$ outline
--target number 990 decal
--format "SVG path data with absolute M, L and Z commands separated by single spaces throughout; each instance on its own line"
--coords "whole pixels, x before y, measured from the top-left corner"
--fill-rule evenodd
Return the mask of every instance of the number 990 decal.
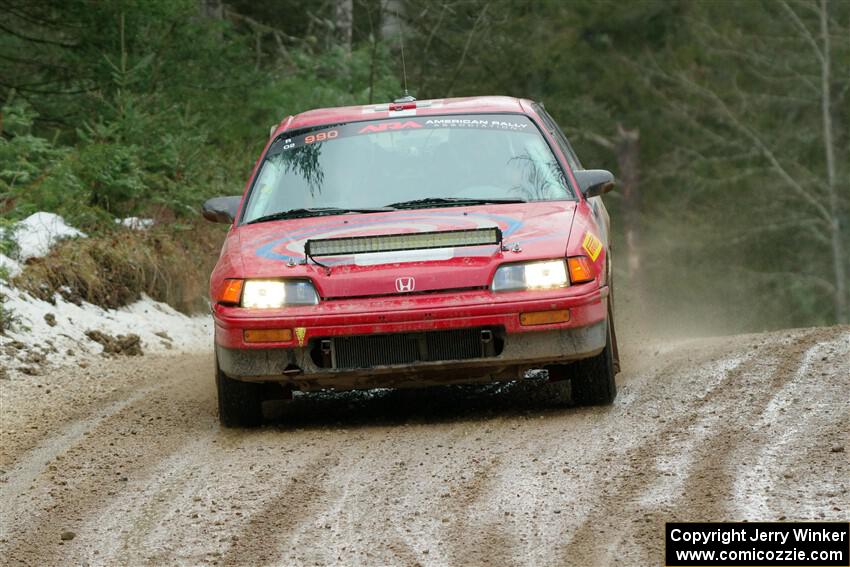
M 305 136 L 304 143 L 307 144 L 311 144 L 315 142 L 321 142 L 332 139 L 336 138 L 339 134 L 338 130 L 332 130 L 325 132 L 319 132 L 315 134 L 312 134 Z

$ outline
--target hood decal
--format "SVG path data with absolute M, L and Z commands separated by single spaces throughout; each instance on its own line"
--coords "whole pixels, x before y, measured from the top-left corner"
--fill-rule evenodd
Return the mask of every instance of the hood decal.
M 309 239 L 318 237 L 327 238 L 381 234 L 400 234 L 412 232 L 425 232 L 452 229 L 471 229 L 492 227 L 494 223 L 500 227 L 505 238 L 523 227 L 523 221 L 509 216 L 475 212 L 463 214 L 455 211 L 420 211 L 415 213 L 384 215 L 374 218 L 366 216 L 357 221 L 341 224 L 339 216 L 331 217 L 337 220 L 291 233 L 285 237 L 277 238 L 263 244 L 256 249 L 256 255 L 261 258 L 286 262 L 305 260 L 304 246 Z M 324 260 L 325 265 L 352 264 L 352 256 Z M 464 249 L 465 253 L 475 247 Z M 489 255 L 492 251 L 482 251 Z M 468 255 L 478 255 L 476 252 Z
M 371 266 L 375 265 L 429 261 L 443 261 L 451 259 L 455 257 L 455 247 L 450 248 L 441 248 L 418 250 L 411 250 L 387 252 L 363 253 L 354 255 L 354 264 L 358 266 Z M 490 255 L 490 251 L 479 248 L 471 249 L 467 256 L 486 256 Z

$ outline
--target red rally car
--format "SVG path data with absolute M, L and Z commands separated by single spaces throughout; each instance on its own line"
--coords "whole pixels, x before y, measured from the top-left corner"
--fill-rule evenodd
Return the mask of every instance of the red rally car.
M 273 131 L 241 197 L 218 197 L 203 204 L 204 217 L 231 225 L 210 282 L 220 420 L 226 426 L 253 426 L 261 423 L 263 400 L 291 397 L 292 391 L 341 390 L 517 380 L 530 368 L 547 368 L 550 380 L 580 404 L 610 404 L 616 396 L 617 348 L 613 322 L 609 218 L 599 196 L 613 188 L 613 175 L 605 170 L 584 170 L 563 133 L 540 103 L 508 97 L 480 97 L 419 101 L 408 96 L 388 104 L 314 110 L 285 118 Z

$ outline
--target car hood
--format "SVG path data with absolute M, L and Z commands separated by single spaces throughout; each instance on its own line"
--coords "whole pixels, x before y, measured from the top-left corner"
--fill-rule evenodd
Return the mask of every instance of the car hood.
M 232 230 L 225 245 L 226 254 L 238 254 L 243 273 L 231 277 L 260 278 L 311 278 L 323 299 L 386 295 L 390 294 L 489 287 L 495 269 L 502 263 L 547 258 L 564 258 L 576 203 L 571 201 L 549 201 L 529 203 L 392 211 L 384 213 L 354 214 L 314 217 L 245 225 Z M 304 249 L 307 240 L 482 228 L 498 227 L 502 230 L 504 250 L 497 245 L 487 245 L 318 257 L 306 261 Z M 398 278 L 405 278 L 404 285 L 397 284 Z M 409 279 L 413 280 L 411 291 Z

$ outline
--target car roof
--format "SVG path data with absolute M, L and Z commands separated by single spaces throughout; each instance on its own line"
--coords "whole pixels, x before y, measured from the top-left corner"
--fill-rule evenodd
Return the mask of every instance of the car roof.
M 401 105 L 407 103 L 386 103 L 367 105 L 316 109 L 307 111 L 284 119 L 280 124 L 278 130 L 292 130 L 328 124 L 411 116 L 475 113 L 515 113 L 530 114 L 531 101 L 505 96 L 479 96 L 474 97 L 435 99 L 415 101 L 416 109 L 390 110 L 391 105 Z

